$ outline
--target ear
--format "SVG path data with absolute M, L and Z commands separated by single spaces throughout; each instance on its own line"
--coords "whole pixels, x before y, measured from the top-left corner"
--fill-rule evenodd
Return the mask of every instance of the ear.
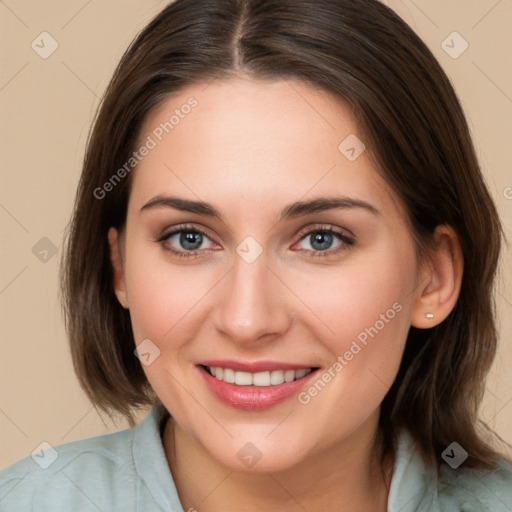
M 436 227 L 433 235 L 434 239 L 434 247 L 428 259 L 424 264 L 420 276 L 421 280 L 412 309 L 411 324 L 415 327 L 423 329 L 434 327 L 443 321 L 453 309 L 458 299 L 462 281 L 463 269 L 463 256 L 457 233 L 449 226 L 441 225 Z
M 110 257 L 113 273 L 113 282 L 114 290 L 119 302 L 124 308 L 128 308 L 128 302 L 124 275 L 123 260 L 123 251 L 121 245 L 122 241 L 117 229 L 111 227 L 108 232 L 108 239 L 110 250 Z

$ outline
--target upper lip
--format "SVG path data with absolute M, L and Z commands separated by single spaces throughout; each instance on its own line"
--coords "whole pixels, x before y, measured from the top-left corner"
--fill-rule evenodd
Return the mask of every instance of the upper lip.
M 265 371 L 288 370 L 298 370 L 302 369 L 317 368 L 313 365 L 274 361 L 256 361 L 252 362 L 236 360 L 206 360 L 198 363 L 199 365 L 213 367 L 228 368 L 236 371 L 240 371 L 252 373 L 264 372 Z

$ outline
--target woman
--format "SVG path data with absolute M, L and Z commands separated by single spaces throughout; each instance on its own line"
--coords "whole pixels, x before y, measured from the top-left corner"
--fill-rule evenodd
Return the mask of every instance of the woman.
M 2 505 L 4 510 L 189 510 L 455 511 L 512 510 L 512 466 L 478 434 L 477 411 L 487 373 L 497 346 L 491 294 L 500 247 L 501 225 L 481 175 L 462 110 L 449 81 L 425 45 L 390 9 L 373 0 L 339 1 L 178 0 L 165 8 L 139 35 L 123 57 L 108 88 L 90 136 L 63 265 L 64 306 L 75 368 L 82 386 L 98 409 L 132 419 L 136 408 L 154 405 L 143 422 L 129 430 L 54 447 L 58 457 L 43 470 L 27 458 L 2 471 Z

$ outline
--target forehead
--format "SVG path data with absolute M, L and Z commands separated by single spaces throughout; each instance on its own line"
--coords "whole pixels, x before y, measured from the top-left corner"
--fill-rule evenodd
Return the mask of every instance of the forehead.
M 379 203 L 384 208 L 394 207 L 397 199 L 389 187 L 376 171 L 364 146 L 365 137 L 359 128 L 349 106 L 332 94 L 301 82 L 288 80 L 265 81 L 236 78 L 219 82 L 195 84 L 184 89 L 159 105 L 146 117 L 139 135 L 139 147 L 146 143 L 152 147 L 137 165 L 132 188 L 133 202 L 140 204 L 158 194 L 179 194 L 224 205 L 235 199 L 244 200 L 248 206 L 265 207 L 294 201 L 303 196 L 339 193 L 356 196 Z

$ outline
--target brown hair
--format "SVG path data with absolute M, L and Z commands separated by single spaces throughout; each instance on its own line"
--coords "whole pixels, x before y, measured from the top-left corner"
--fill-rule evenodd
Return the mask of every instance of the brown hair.
M 449 80 L 425 44 L 392 10 L 375 0 L 175 0 L 158 14 L 134 40 L 119 64 L 102 100 L 89 138 L 62 266 L 63 302 L 74 367 L 82 386 L 96 407 L 112 415 L 120 412 L 133 424 L 133 410 L 157 400 L 135 355 L 129 312 L 121 307 L 114 295 L 107 237 L 108 227 L 124 228 L 131 180 L 130 174 L 99 199 L 97 191 L 133 155 L 142 122 L 152 108 L 188 85 L 239 75 L 268 80 L 294 78 L 331 92 L 351 106 L 381 174 L 402 200 L 409 214 L 408 221 L 420 255 L 426 255 L 434 228 L 442 223 L 452 226 L 459 236 L 464 258 L 464 274 L 458 302 L 446 320 L 432 329 L 422 330 L 411 327 L 398 376 L 382 403 L 379 433 L 384 455 L 395 449 L 398 429 L 405 427 L 411 433 L 427 462 L 438 465 L 442 451 L 455 439 L 469 453 L 468 466 L 491 467 L 495 454 L 477 432 L 477 411 L 484 389 L 484 380 L 495 355 L 497 339 L 492 291 L 503 232 L 497 213 L 482 177 L 464 114 Z

